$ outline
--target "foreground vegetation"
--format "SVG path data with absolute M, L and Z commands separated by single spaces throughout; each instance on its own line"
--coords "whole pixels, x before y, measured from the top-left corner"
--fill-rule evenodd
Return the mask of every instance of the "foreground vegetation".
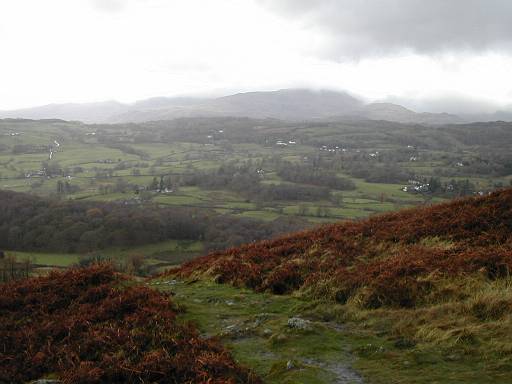
M 201 338 L 194 326 L 178 321 L 177 316 L 182 310 L 165 295 L 133 283 L 104 266 L 96 266 L 88 269 L 72 270 L 65 273 L 53 273 L 46 277 L 24 280 L 3 285 L 0 297 L 0 382 L 11 383 L 22 383 L 43 377 L 60 379 L 65 383 L 138 383 L 142 382 L 161 383 L 177 382 L 182 383 L 260 383 L 258 379 L 247 370 L 238 366 L 227 352 L 217 341 Z
M 485 197 L 460 200 L 451 203 L 378 216 L 364 221 L 332 225 L 282 238 L 214 253 L 186 264 L 173 274 L 185 279 L 200 278 L 276 294 L 291 294 L 306 302 L 302 312 L 312 319 L 321 319 L 343 324 L 354 334 L 375 337 L 380 341 L 352 349 L 358 358 L 355 365 L 371 382 L 424 383 L 430 382 L 463 383 L 507 382 L 512 368 L 512 292 L 509 272 L 512 267 L 512 190 L 504 190 Z

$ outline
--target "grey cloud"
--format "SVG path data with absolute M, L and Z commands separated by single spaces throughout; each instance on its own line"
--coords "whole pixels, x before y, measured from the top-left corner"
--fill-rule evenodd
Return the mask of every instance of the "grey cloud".
M 327 32 L 328 38 L 332 39 L 330 46 L 331 54 L 339 57 L 392 54 L 405 50 L 411 50 L 421 53 L 438 53 L 460 51 L 510 50 L 512 46 L 512 1 L 508 0 L 316 0 L 259 0 L 266 8 L 302 23 L 305 27 Z

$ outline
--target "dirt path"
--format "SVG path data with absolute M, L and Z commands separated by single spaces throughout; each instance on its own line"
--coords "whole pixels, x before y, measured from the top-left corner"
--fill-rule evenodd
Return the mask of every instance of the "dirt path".
M 237 289 L 232 287 L 201 281 L 190 284 L 173 280 L 151 281 L 150 286 L 160 290 L 172 292 L 175 301 L 187 308 L 183 319 L 195 322 L 205 337 L 219 336 L 239 362 L 252 368 L 268 383 L 336 384 L 363 383 L 362 377 L 351 368 L 352 357 L 349 352 L 347 333 L 343 328 L 333 323 L 311 321 L 301 316 L 302 309 L 308 304 L 292 296 L 278 296 Z

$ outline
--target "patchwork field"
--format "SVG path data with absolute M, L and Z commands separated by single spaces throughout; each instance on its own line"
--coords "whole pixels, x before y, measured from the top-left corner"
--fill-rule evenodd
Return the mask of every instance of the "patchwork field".
M 260 223 L 268 235 L 349 219 L 359 219 L 407 207 L 428 205 L 461 196 L 484 194 L 511 183 L 512 163 L 509 150 L 512 139 L 512 129 L 500 125 L 428 127 L 371 121 L 352 121 L 305 123 L 288 123 L 275 120 L 256 120 L 241 118 L 195 118 L 137 124 L 93 125 L 57 120 L 36 121 L 7 119 L 0 121 L 0 189 L 24 192 L 62 201 L 105 202 L 144 209 L 147 204 L 168 208 L 188 208 L 191 221 L 197 216 L 227 218 L 223 228 L 225 236 L 217 236 L 215 227 L 208 231 L 208 242 L 198 236 L 189 250 L 166 243 L 145 249 L 103 251 L 105 257 L 141 252 L 150 264 L 182 262 L 206 249 L 229 247 L 260 238 L 266 234 L 242 236 L 242 228 L 238 234 L 227 235 L 229 220 Z M 35 264 L 64 266 L 75 263 L 77 257 L 35 255 Z

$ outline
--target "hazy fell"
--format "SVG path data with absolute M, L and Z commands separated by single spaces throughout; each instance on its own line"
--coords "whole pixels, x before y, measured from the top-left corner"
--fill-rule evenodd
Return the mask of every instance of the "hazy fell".
M 317 119 L 340 118 L 384 120 L 406 123 L 437 124 L 457 123 L 469 120 L 446 113 L 417 113 L 400 105 L 389 103 L 379 103 L 365 104 L 364 101 L 347 93 L 323 90 L 317 91 L 302 89 L 284 89 L 276 91 L 239 93 L 217 98 L 161 97 L 147 99 L 128 104 L 112 101 L 78 104 L 53 104 L 31 108 L 0 112 L 0 118 L 24 118 L 39 119 L 56 118 L 81 121 L 89 123 L 118 123 L 163 120 L 185 117 L 203 117 L 240 116 L 256 118 L 273 118 L 292 121 Z M 478 116 L 478 120 L 485 120 L 485 116 Z M 492 121 L 494 116 L 489 115 Z

